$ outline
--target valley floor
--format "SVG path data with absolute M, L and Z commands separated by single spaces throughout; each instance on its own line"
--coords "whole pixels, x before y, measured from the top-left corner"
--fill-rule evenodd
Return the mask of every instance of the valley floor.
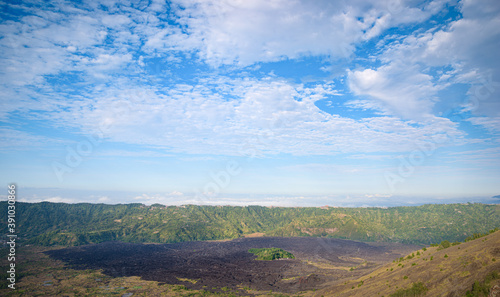
M 4 287 L 0 289 L 0 296 L 220 296 L 407 296 L 395 294 L 421 281 L 427 296 L 463 296 L 477 280 L 481 281 L 489 274 L 500 271 L 500 232 L 496 232 L 485 237 L 440 250 L 436 247 L 427 248 L 391 243 L 366 243 L 347 240 L 305 237 L 299 238 L 253 237 L 228 241 L 190 242 L 171 244 L 140 244 L 113 242 L 68 248 L 60 247 L 45 248 L 33 246 L 19 247 L 16 268 L 17 278 L 16 291 Z M 294 254 L 296 259 L 283 259 L 272 261 L 258 261 L 248 248 L 281 248 Z M 4 247 L 0 261 L 4 272 L 7 262 Z
M 171 244 L 137 244 L 117 242 L 107 242 L 102 244 L 65 248 L 22 247 L 18 272 L 20 276 L 16 291 L 2 290 L 0 293 L 15 296 L 22 292 L 31 296 L 56 294 L 60 296 L 97 295 L 111 293 L 132 293 L 136 296 L 156 294 L 167 294 L 181 296 L 186 293 L 236 295 L 267 295 L 271 292 L 277 293 L 308 295 L 328 284 L 363 276 L 395 258 L 399 257 L 419 247 L 390 243 L 365 243 L 347 240 L 320 238 L 292 238 L 259 237 L 255 238 L 242 238 L 230 241 L 190 242 Z M 258 261 L 253 254 L 247 252 L 249 248 L 278 247 L 293 253 L 297 259 L 283 259 L 272 261 Z

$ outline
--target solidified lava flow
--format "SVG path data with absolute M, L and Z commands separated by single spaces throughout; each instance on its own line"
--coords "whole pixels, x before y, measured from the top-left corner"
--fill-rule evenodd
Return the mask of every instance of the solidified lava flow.
M 349 267 L 360 266 L 360 258 L 366 263 L 381 263 L 389 261 L 400 256 L 396 247 L 382 246 L 377 246 L 349 240 L 317 238 L 293 238 L 262 237 L 258 238 L 241 238 L 230 241 L 210 242 L 189 242 L 170 244 L 143 244 L 116 242 L 111 242 L 54 250 L 46 252 L 52 258 L 64 261 L 70 267 L 76 269 L 103 269 L 104 273 L 114 277 L 129 276 L 139 276 L 143 279 L 171 284 L 181 284 L 191 289 L 231 287 L 235 289 L 244 286 L 257 290 L 267 291 L 271 290 L 289 293 L 319 288 L 326 282 L 354 275 L 346 269 L 333 269 L 337 267 Z M 247 251 L 252 248 L 270 248 L 272 247 L 281 248 L 294 254 L 297 259 L 283 259 L 271 261 L 255 261 L 256 256 Z M 187 282 L 179 279 L 197 280 L 195 282 Z M 363 273 L 363 268 L 354 273 Z M 323 265 L 311 265 L 311 263 L 320 263 Z M 398 247 L 404 253 L 404 248 Z M 324 265 L 329 265 L 326 270 Z

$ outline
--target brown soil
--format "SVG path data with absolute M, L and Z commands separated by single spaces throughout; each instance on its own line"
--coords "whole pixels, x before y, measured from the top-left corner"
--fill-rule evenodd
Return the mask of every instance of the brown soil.
M 408 246 L 397 244 L 371 244 L 346 240 L 318 238 L 291 238 L 258 237 L 254 238 L 243 238 L 222 242 L 189 242 L 173 244 L 138 244 L 118 242 L 112 242 L 47 251 L 46 254 L 55 259 L 64 261 L 72 269 L 102 269 L 105 274 L 114 277 L 139 276 L 143 279 L 172 284 L 181 284 L 191 289 L 201 289 L 219 291 L 223 288 L 240 289 L 242 295 L 246 294 L 245 287 L 260 291 L 276 291 L 290 293 L 321 288 L 328 284 L 359 277 L 368 273 L 388 262 L 418 248 L 414 246 Z M 292 260 L 259 261 L 255 260 L 255 255 L 247 252 L 249 248 L 275 247 L 281 248 L 294 254 L 297 258 Z

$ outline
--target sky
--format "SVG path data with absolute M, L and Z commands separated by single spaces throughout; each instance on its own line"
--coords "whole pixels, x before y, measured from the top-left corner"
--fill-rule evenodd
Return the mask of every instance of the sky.
M 17 184 L 19 201 L 165 204 L 311 206 L 384 206 L 466 202 L 499 203 L 500 187 L 500 2 L 496 0 L 429 1 L 369 0 L 336 1 L 270 0 L 78 1 L 28 1 L 0 1 L 0 182 L 6 187 L 0 198 L 6 199 L 8 183 Z

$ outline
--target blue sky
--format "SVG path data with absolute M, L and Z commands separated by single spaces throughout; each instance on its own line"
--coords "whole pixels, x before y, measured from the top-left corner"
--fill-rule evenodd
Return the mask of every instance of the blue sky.
M 304 1 L 276 0 L 235 1 L 92 1 L 9 1 L 0 3 L 0 152 L 2 184 L 17 183 L 21 201 L 128 203 L 266 205 L 299 206 L 384 206 L 475 201 L 489 203 L 499 202 L 500 186 L 500 1 L 459 1 Z

